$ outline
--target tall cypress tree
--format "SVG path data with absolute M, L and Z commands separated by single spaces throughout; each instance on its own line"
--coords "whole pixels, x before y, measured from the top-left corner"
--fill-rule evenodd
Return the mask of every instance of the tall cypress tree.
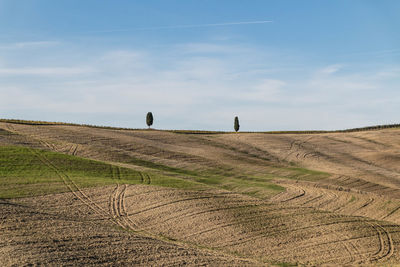
M 240 127 L 239 122 L 239 121 L 238 117 L 236 116 L 234 119 L 234 129 L 237 133 Z
M 153 123 L 153 117 L 152 112 L 148 112 L 146 118 L 146 124 L 148 125 L 149 129 L 150 127 Z

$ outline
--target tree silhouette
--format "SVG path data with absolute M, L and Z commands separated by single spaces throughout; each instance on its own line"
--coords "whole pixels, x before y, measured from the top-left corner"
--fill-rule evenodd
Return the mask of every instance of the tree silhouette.
M 239 122 L 239 121 L 238 117 L 236 116 L 234 120 L 234 129 L 237 133 L 240 127 Z
M 149 128 L 150 128 L 150 127 L 153 123 L 153 117 L 152 112 L 148 112 L 146 118 L 146 123 Z

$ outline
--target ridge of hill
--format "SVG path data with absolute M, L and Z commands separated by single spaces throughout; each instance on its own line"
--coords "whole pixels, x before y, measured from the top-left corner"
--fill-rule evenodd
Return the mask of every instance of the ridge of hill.
M 338 130 L 296 130 L 274 131 L 245 131 L 240 133 L 255 133 L 278 134 L 307 134 L 334 133 L 340 133 L 353 132 L 366 131 L 386 129 L 395 128 L 400 128 L 400 124 L 387 124 L 385 125 L 378 125 L 353 128 Z M 61 122 L 37 121 L 33 120 L 9 119 L 1 119 L 0 117 L 0 122 L 17 124 L 34 125 L 42 125 L 40 126 L 49 125 L 80 126 L 96 128 L 108 129 L 117 130 L 149 130 L 142 128 L 135 128 L 119 127 L 107 126 L 84 124 Z M 152 129 L 150 130 L 165 131 L 186 134 L 213 134 L 234 133 L 227 131 L 219 131 L 197 130 L 166 130 Z

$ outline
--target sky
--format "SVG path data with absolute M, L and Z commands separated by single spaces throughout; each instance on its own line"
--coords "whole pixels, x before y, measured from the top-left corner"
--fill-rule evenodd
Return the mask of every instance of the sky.
M 95 0 L 0 0 L 0 118 L 69 122 L 135 128 L 145 128 L 145 114 L 150 111 L 154 114 L 154 129 L 196 129 L 232 131 L 234 118 L 238 115 L 242 131 L 301 130 L 322 130 L 343 129 L 374 125 L 400 123 L 400 0 L 341 0 L 331 1 L 309 0 L 248 0 L 148 0 L 144 1 L 126 0 L 107 1 Z

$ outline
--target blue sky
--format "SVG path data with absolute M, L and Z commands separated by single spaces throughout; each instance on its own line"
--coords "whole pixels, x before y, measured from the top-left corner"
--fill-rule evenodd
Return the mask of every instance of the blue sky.
M 381 0 L 323 1 L 318 0 L 234 1 L 183 0 L 135 1 L 100 1 L 0 0 L 0 117 L 39 120 L 60 121 L 139 128 L 145 127 L 145 114 L 151 110 L 155 116 L 154 127 L 162 129 L 187 129 L 232 130 L 234 116 L 239 116 L 242 130 L 256 131 L 263 130 L 339 129 L 400 122 L 400 87 L 400 1 Z

